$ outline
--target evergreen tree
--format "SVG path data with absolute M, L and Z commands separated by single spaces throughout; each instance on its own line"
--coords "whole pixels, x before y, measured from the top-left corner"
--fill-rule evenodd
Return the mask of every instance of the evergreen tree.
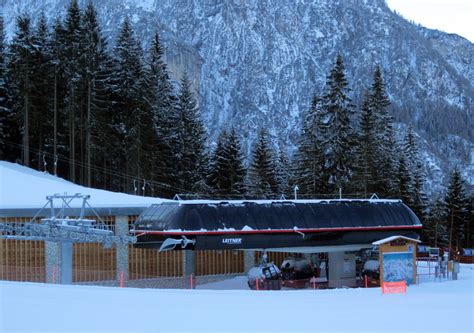
M 406 133 L 403 150 L 407 158 L 407 165 L 411 170 L 415 170 L 419 160 L 418 149 L 416 142 L 415 136 L 413 130 L 413 129 L 410 125 Z
M 9 87 L 7 73 L 7 51 L 5 43 L 5 39 L 3 21 L 3 16 L 0 16 L 0 159 L 5 159 L 10 160 L 14 158 L 15 154 L 10 142 L 16 139 L 15 130 L 18 127 L 14 124 L 12 115 L 10 90 Z
M 242 198 L 247 191 L 245 184 L 246 170 L 244 166 L 244 158 L 242 152 L 242 146 L 235 129 L 232 128 L 229 134 L 228 139 L 228 143 L 226 146 L 226 151 L 227 159 L 229 167 L 228 176 L 229 182 L 228 191 L 232 196 L 234 198 Z
M 106 135 L 107 129 L 104 123 L 106 120 L 106 111 L 110 104 L 109 97 L 110 85 L 108 78 L 111 74 L 109 69 L 111 63 L 108 55 L 106 52 L 107 44 L 97 19 L 97 12 L 91 1 L 89 1 L 82 17 L 83 45 L 83 52 L 80 59 L 81 81 L 81 100 L 83 100 L 81 114 L 83 119 L 81 129 L 81 159 L 85 167 L 81 173 L 83 175 L 82 182 L 90 187 L 92 183 L 92 165 L 101 163 L 106 154 L 105 150 L 107 139 Z
M 274 158 L 268 140 L 266 131 L 262 128 L 259 132 L 259 136 L 252 153 L 252 160 L 248 171 L 249 181 L 249 191 L 251 196 L 260 199 L 273 197 L 277 192 L 277 184 L 275 174 Z
M 447 226 L 449 238 L 448 245 L 450 249 L 458 249 L 464 247 L 468 241 L 465 237 L 465 233 L 467 230 L 468 225 L 467 207 L 467 202 L 463 182 L 459 170 L 455 169 L 452 174 L 445 199 L 445 214 L 447 218 Z
M 474 194 L 471 193 L 471 197 L 467 199 L 467 215 L 465 231 L 465 248 L 471 248 L 471 250 L 474 246 Z
M 217 142 L 216 146 L 212 154 L 209 164 L 209 174 L 208 183 L 215 196 L 223 197 L 229 192 L 226 192 L 227 188 L 227 181 L 228 179 L 227 174 L 229 163 L 227 153 L 227 147 L 229 140 L 229 134 L 225 128 L 223 128 L 220 133 Z
M 411 200 L 410 193 L 411 193 L 410 188 L 411 179 L 406 166 L 406 161 L 403 155 L 400 158 L 398 170 L 398 194 L 404 203 L 409 204 Z
M 284 195 L 282 196 L 288 197 L 291 193 L 290 182 L 292 178 L 290 161 L 286 152 L 281 143 L 280 145 L 278 157 L 276 163 L 275 161 L 276 170 L 277 194 Z
M 233 129 L 228 133 L 224 128 L 220 134 L 218 140 L 217 145 L 214 151 L 210 165 L 209 182 L 210 187 L 213 189 L 214 194 L 222 198 L 230 199 L 233 198 L 242 198 L 246 192 L 245 179 L 246 171 L 244 167 L 240 141 L 234 129 Z
M 80 68 L 81 55 L 83 51 L 81 17 L 81 12 L 76 0 L 72 0 L 67 10 L 67 14 L 64 24 L 64 46 L 63 48 L 65 81 L 67 85 L 67 90 L 65 104 L 68 116 L 69 158 L 69 177 L 72 182 L 76 182 L 76 137 L 77 131 L 76 124 L 82 125 L 79 112 L 80 100 L 80 85 L 81 81 Z
M 156 139 L 153 152 L 153 170 L 154 180 L 160 183 L 162 186 L 158 194 L 165 196 L 173 196 L 175 192 L 170 189 L 178 185 L 177 178 L 175 171 L 176 160 L 174 159 L 173 148 L 176 142 L 176 132 L 173 128 L 177 122 L 176 107 L 176 99 L 168 72 L 167 66 L 163 59 L 164 55 L 164 50 L 159 38 L 158 32 L 156 33 L 152 41 L 148 56 L 147 71 L 147 77 L 149 88 L 149 94 L 148 98 L 152 110 Z
M 52 31 L 50 40 L 49 49 L 51 68 L 51 86 L 50 91 L 52 94 L 51 106 L 52 110 L 51 129 L 51 136 L 46 139 L 46 148 L 49 147 L 53 157 L 53 172 L 55 175 L 60 174 L 67 176 L 70 168 L 65 163 L 59 164 L 59 155 L 66 156 L 68 153 L 68 114 L 66 114 L 65 100 L 67 92 L 67 81 L 65 75 L 66 62 L 64 58 L 65 54 L 64 50 L 65 46 L 65 30 L 60 19 L 56 18 Z
M 323 169 L 324 178 L 328 185 L 329 193 L 334 193 L 347 186 L 351 178 L 353 169 L 354 147 L 354 132 L 351 122 L 351 116 L 353 109 L 349 95 L 350 91 L 345 75 L 345 70 L 343 61 L 340 55 L 336 58 L 336 63 L 327 78 L 326 85 L 326 92 L 323 97 L 322 102 L 321 126 L 322 134 L 322 146 L 324 150 L 325 162 Z
M 322 178 L 322 169 L 324 165 L 324 153 L 321 142 L 321 99 L 314 95 L 312 99 L 311 106 L 307 112 L 303 123 L 302 130 L 298 144 L 298 150 L 296 154 L 296 164 L 294 184 L 298 185 L 301 195 L 313 195 L 325 192 L 326 187 Z
M 153 148 L 152 145 L 155 141 L 154 137 L 155 133 L 153 127 L 153 115 L 145 97 L 148 90 L 142 56 L 142 49 L 130 26 L 127 17 L 123 23 L 114 50 L 115 62 L 112 81 L 113 103 L 111 109 L 111 126 L 114 139 L 112 149 L 114 155 L 112 167 L 116 173 L 124 173 L 134 178 L 133 180 L 124 178 L 121 182 L 115 182 L 114 187 L 120 188 L 126 191 L 137 192 L 140 188 L 136 185 L 138 181 L 153 178 L 150 174 L 152 160 L 149 155 Z
M 17 30 L 13 39 L 10 45 L 8 70 L 9 82 L 11 82 L 11 89 L 14 96 L 13 101 L 13 114 L 21 129 L 22 162 L 26 166 L 30 166 L 30 142 L 31 138 L 30 131 L 31 122 L 30 118 L 31 112 L 31 98 L 33 91 L 33 83 L 31 78 L 32 74 L 34 53 L 33 35 L 30 24 L 30 17 L 25 15 L 17 17 Z
M 424 178 L 425 180 L 423 169 L 421 162 L 418 162 L 414 174 L 413 191 L 412 198 L 412 202 L 411 206 L 413 210 L 418 217 L 423 222 L 427 216 L 428 212 L 427 211 L 428 200 L 426 194 L 423 189 L 424 183 Z
M 423 242 L 431 245 L 435 247 L 447 246 L 449 237 L 447 229 L 446 218 L 445 205 L 442 200 L 438 199 L 433 203 L 425 221 L 424 226 L 421 232 L 421 237 Z
M 49 137 L 52 132 L 52 121 L 53 115 L 50 108 L 51 94 L 51 79 L 52 67 L 50 49 L 50 36 L 47 25 L 46 18 L 43 13 L 33 34 L 33 40 L 34 50 L 32 63 L 33 63 L 31 79 L 32 83 L 31 108 L 30 120 L 32 125 L 30 130 L 31 140 L 30 145 L 38 152 L 33 156 L 32 161 L 36 162 L 38 171 L 44 169 L 43 162 L 46 162 L 46 158 L 45 151 L 47 151 L 47 145 Z
M 378 191 L 377 185 L 379 173 L 378 167 L 374 162 L 376 159 L 376 151 L 378 146 L 377 135 L 375 124 L 376 119 L 371 104 L 371 95 L 366 91 L 361 109 L 359 122 L 360 132 L 356 149 L 357 162 L 355 166 L 355 174 L 354 179 L 357 184 L 358 189 L 362 191 L 365 197 L 372 193 L 374 193 Z
M 407 157 L 406 166 L 411 180 L 410 189 L 411 191 L 409 204 L 415 213 L 420 219 L 423 222 L 426 216 L 426 207 L 427 199 L 423 189 L 424 177 L 423 167 L 419 158 L 418 147 L 412 127 L 410 126 L 406 135 L 403 150 Z
M 377 143 L 373 163 L 376 167 L 377 174 L 373 177 L 377 182 L 373 191 L 382 196 L 390 196 L 397 193 L 395 180 L 397 179 L 396 173 L 397 155 L 395 148 L 396 144 L 393 126 L 393 119 L 388 110 L 390 103 L 382 77 L 380 66 L 377 65 L 374 73 L 374 77 L 370 94 L 370 105 L 374 118 L 374 123 Z
M 208 159 L 206 149 L 206 143 L 207 137 L 199 112 L 196 100 L 191 90 L 191 83 L 186 74 L 181 79 L 180 93 L 178 97 L 177 106 L 178 114 L 179 118 L 177 132 L 177 141 L 178 171 L 179 187 L 187 192 L 202 193 L 206 188 L 206 173 L 208 169 Z

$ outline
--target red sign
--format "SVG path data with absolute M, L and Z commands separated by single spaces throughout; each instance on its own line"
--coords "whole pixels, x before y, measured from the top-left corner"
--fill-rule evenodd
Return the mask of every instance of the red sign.
M 405 293 L 406 295 L 406 281 L 400 281 L 396 282 L 383 282 L 382 285 L 382 294 L 386 294 Z

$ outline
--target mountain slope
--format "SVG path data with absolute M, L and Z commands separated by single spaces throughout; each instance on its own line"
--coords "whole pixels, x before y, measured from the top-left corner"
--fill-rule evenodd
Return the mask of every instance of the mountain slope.
M 428 190 L 437 191 L 443 177 L 454 166 L 460 166 L 465 177 L 474 185 L 472 160 L 474 136 L 473 132 L 474 66 L 474 45 L 461 37 L 427 29 L 410 23 L 390 10 L 384 1 L 257 0 L 162 0 L 158 1 L 122 0 L 95 1 L 105 29 L 113 41 L 123 16 L 129 16 L 145 45 L 156 29 L 160 32 L 167 47 L 167 58 L 174 76 L 179 77 L 185 70 L 190 74 L 199 93 L 201 110 L 214 139 L 223 125 L 234 125 L 244 137 L 255 140 L 260 126 L 266 127 L 275 142 L 291 146 L 297 139 L 303 111 L 308 108 L 312 94 L 322 91 L 326 77 L 338 53 L 343 54 L 354 100 L 358 104 L 364 89 L 370 85 L 375 64 L 381 63 L 391 100 L 394 117 L 399 122 L 413 125 L 423 139 L 427 170 L 433 181 Z M 28 10 L 35 18 L 43 9 L 51 20 L 59 13 L 64 14 L 69 0 L 52 0 L 41 2 L 30 0 L 6 0 L 3 10 L 8 34 L 13 34 L 15 14 Z

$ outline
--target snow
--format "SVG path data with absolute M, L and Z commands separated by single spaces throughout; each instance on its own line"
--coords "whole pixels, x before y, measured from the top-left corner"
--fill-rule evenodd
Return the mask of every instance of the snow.
M 377 271 L 379 269 L 379 265 L 380 265 L 378 260 L 367 260 L 364 264 L 364 269 L 366 270 L 373 271 Z
M 399 203 L 402 201 L 399 199 L 300 199 L 294 200 L 290 199 L 280 200 L 265 199 L 261 200 L 207 200 L 196 199 L 198 200 L 186 200 L 176 201 L 180 204 L 184 204 L 191 205 L 198 204 L 217 205 L 219 204 L 224 205 L 235 205 L 233 206 L 242 205 L 245 203 L 268 204 L 275 203 L 280 203 L 284 204 L 293 203 L 299 203 L 303 204 L 308 203 L 323 203 L 321 204 L 332 202 L 358 202 L 381 203 Z
M 54 194 L 73 194 L 80 193 L 84 195 L 90 195 L 89 204 L 93 207 L 97 208 L 104 207 L 110 208 L 115 207 L 147 207 L 153 204 L 161 203 L 166 200 L 158 198 L 137 196 L 85 187 L 70 182 L 50 174 L 34 170 L 21 165 L 4 161 L 0 161 L 0 209 L 27 208 L 42 208 L 46 202 L 46 196 Z M 71 201 L 71 208 L 79 207 L 82 202 L 78 200 Z
M 238 277 L 227 282 L 209 284 L 208 289 L 186 290 L 169 290 L 57 285 L 0 281 L 0 331 L 47 332 L 201 332 L 384 332 L 472 332 L 474 327 L 472 314 L 473 308 L 474 267 L 462 265 L 458 281 L 432 282 L 409 286 L 406 295 L 381 295 L 380 288 L 358 289 L 261 291 L 239 290 L 210 290 L 221 288 L 232 289 L 232 285 L 245 285 L 244 277 Z
M 397 239 L 402 239 L 419 243 L 421 243 L 422 242 L 416 239 L 410 238 L 403 236 L 391 236 L 372 243 L 374 245 L 379 245 L 387 243 Z

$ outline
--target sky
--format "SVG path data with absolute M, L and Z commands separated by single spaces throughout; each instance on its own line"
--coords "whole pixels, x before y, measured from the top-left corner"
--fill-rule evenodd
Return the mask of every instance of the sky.
M 474 43 L 474 0 L 387 0 L 388 5 L 391 9 L 396 11 L 405 18 L 421 24 L 426 27 L 460 35 Z

